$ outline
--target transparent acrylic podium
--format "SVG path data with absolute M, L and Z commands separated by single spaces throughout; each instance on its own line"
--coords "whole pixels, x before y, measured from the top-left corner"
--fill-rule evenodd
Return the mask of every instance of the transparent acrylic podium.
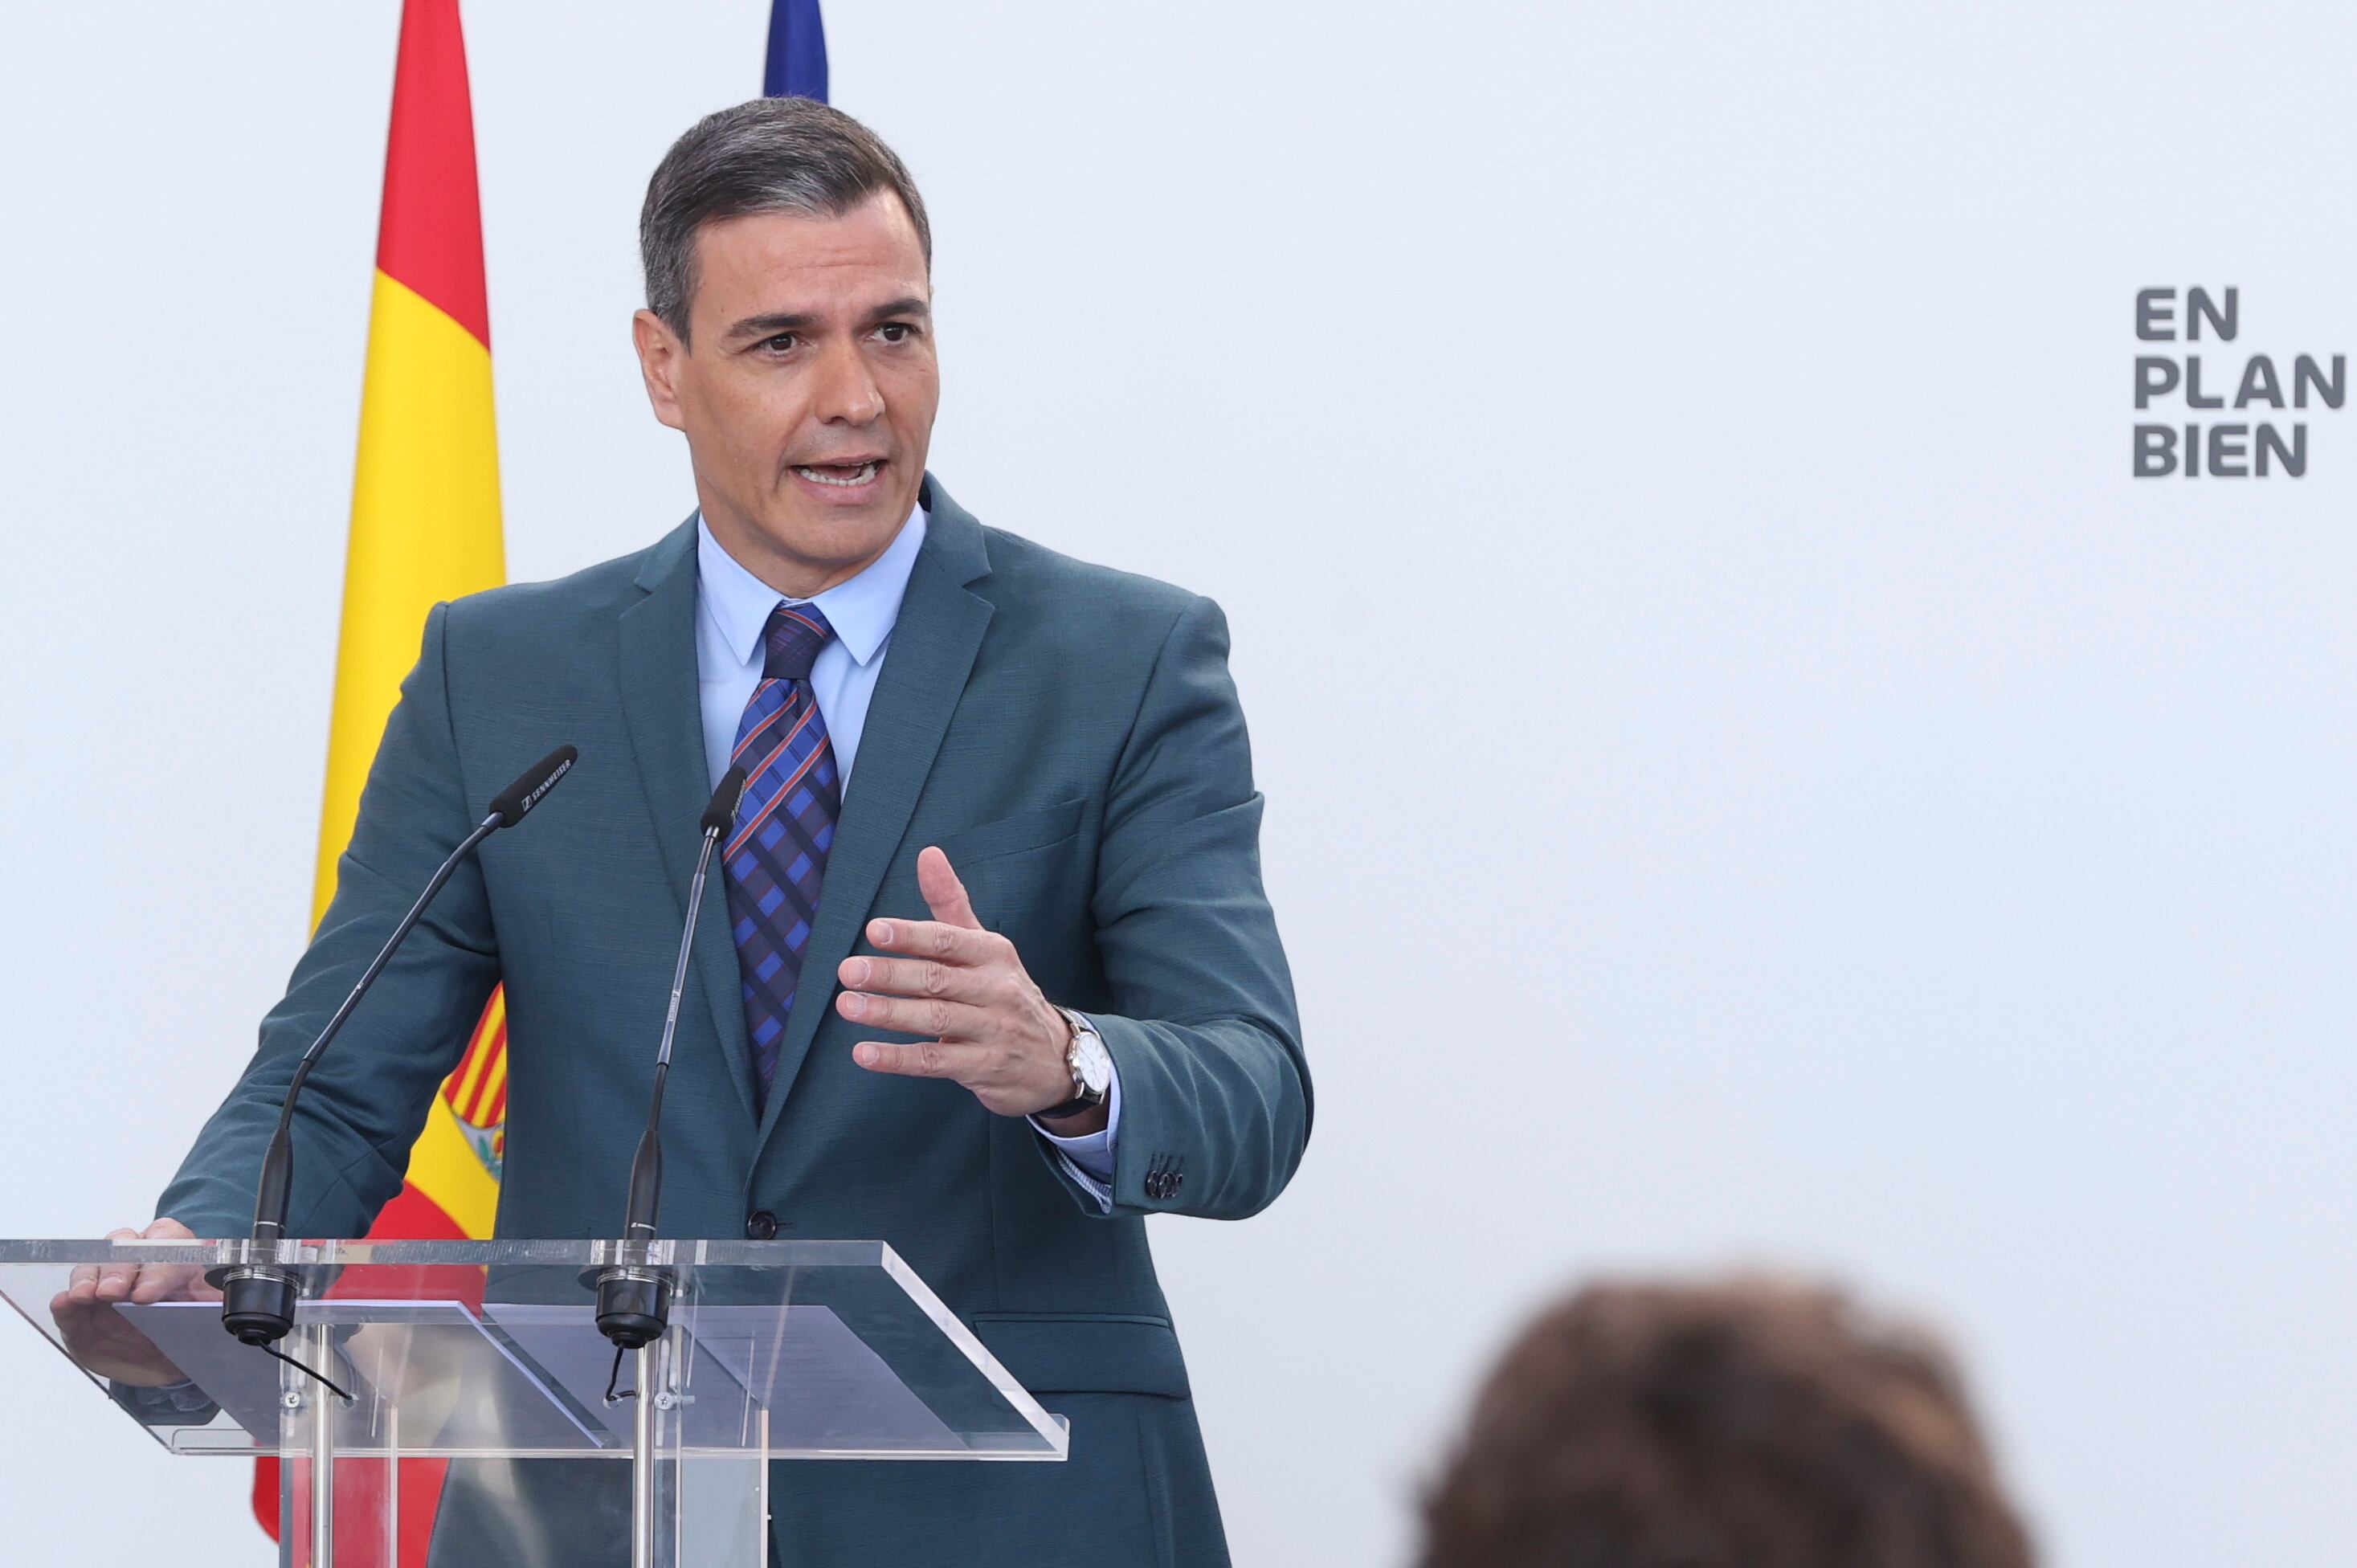
M 617 1242 L 511 1241 L 288 1242 L 260 1252 L 248 1242 L 0 1241 L 0 1294 L 149 1434 L 176 1455 L 280 1459 L 280 1563 L 294 1568 L 390 1568 L 419 1559 L 418 1533 L 436 1514 L 435 1563 L 632 1563 L 632 1568 L 742 1568 L 769 1563 L 768 1492 L 770 1459 L 1063 1460 L 1068 1434 L 883 1242 L 678 1240 L 627 1250 Z M 287 1268 L 303 1295 L 281 1360 L 227 1336 L 207 1273 L 259 1262 Z M 617 1262 L 662 1269 L 676 1287 L 668 1336 L 620 1359 L 593 1324 L 596 1273 Z M 76 1272 L 138 1269 L 151 1300 L 77 1304 L 70 1290 Z

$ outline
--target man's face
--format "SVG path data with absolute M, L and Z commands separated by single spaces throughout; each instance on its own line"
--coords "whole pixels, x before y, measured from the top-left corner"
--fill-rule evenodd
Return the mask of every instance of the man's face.
M 687 343 L 649 311 L 639 311 L 632 330 L 656 417 L 686 435 L 704 516 L 720 544 L 773 588 L 804 597 L 853 576 L 884 550 L 916 504 L 939 395 L 926 263 L 913 223 L 898 199 L 886 192 L 837 217 L 768 212 L 707 223 L 698 231 Z

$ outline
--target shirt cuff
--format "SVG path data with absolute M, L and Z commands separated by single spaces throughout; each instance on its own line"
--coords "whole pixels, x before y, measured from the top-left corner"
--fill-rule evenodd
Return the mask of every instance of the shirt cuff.
M 1117 1065 L 1112 1069 L 1107 1096 L 1107 1125 L 1100 1132 L 1076 1137 L 1063 1137 L 1053 1133 L 1035 1116 L 1028 1119 L 1033 1126 L 1055 1151 L 1061 1166 L 1072 1179 L 1095 1197 L 1103 1212 L 1110 1213 L 1114 1206 L 1111 1184 L 1114 1170 L 1114 1145 L 1122 1112 L 1122 1089 Z

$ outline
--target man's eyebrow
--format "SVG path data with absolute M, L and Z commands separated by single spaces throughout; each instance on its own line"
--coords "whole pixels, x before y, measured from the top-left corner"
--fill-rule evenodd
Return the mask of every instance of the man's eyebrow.
M 724 336 L 731 342 L 764 338 L 783 333 L 809 331 L 817 326 L 820 318 L 813 313 L 778 312 L 745 317 L 733 324 Z M 867 317 L 871 323 L 906 317 L 930 317 L 929 305 L 922 297 L 910 295 L 888 302 L 870 311 Z
M 805 330 L 814 324 L 816 317 L 806 313 L 771 313 L 742 318 L 732 325 L 725 336 L 731 340 L 774 336 L 781 333 Z

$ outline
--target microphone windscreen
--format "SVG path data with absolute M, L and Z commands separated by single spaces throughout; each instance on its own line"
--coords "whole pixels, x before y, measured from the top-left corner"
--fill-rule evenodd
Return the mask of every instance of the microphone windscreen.
M 493 798 L 489 806 L 489 814 L 497 817 L 501 829 L 514 826 L 550 792 L 577 760 L 577 749 L 569 744 L 560 746 L 522 773 L 509 788 Z
M 726 835 L 733 823 L 748 777 L 742 766 L 732 766 L 723 776 L 702 817 L 701 827 L 705 833 Z

